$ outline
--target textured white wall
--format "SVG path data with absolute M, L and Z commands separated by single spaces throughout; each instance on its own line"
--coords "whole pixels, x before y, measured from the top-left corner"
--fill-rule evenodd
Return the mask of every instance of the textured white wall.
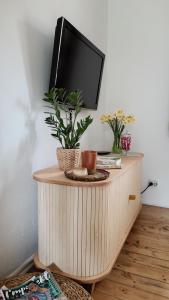
M 143 178 L 142 187 L 146 186 L 149 179 L 159 179 L 159 188 L 152 188 L 143 195 L 143 202 L 156 205 L 169 207 L 169 108 L 169 0 L 109 0 L 108 50 L 107 65 L 108 74 L 107 83 L 107 106 L 106 110 L 113 110 L 119 107 L 135 114 L 138 122 L 130 127 L 133 134 L 133 149 L 144 153 Z M 111 136 L 110 131 L 108 136 Z
M 26 1 L 18 0 L 13 1 L 9 0 L 0 0 L 0 35 L 1 39 L 0 48 L 0 92 L 1 104 L 0 117 L 1 121 L 0 132 L 0 210 L 1 214 L 0 219 L 0 277 L 12 272 L 17 267 L 35 251 L 37 247 L 37 216 L 36 193 L 36 185 L 32 180 L 32 171 L 55 163 L 56 159 L 55 155 L 56 143 L 54 139 L 49 135 L 49 131 L 43 121 L 44 117 L 41 99 L 48 86 L 50 68 L 54 34 L 57 18 L 61 16 L 65 17 L 71 22 L 92 41 L 105 52 L 107 39 L 106 35 L 107 29 L 107 1 L 103 0 L 56 0 L 24 0 Z M 91 129 L 84 138 L 82 144 L 85 145 L 85 140 L 89 141 L 86 146 L 92 145 L 91 140 L 96 147 L 101 141 L 94 134 L 95 127 L 92 125 Z M 103 84 L 101 94 L 102 104 L 104 99 L 104 83 L 105 79 L 103 77 Z M 102 109 L 100 103 L 98 111 L 93 113 L 96 117 Z

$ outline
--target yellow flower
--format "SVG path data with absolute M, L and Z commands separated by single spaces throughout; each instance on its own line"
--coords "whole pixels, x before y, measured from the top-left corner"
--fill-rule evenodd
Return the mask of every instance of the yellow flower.
M 123 109 L 119 109 L 115 112 L 119 115 L 124 115 L 124 113 Z
M 110 114 L 105 114 L 100 117 L 101 122 L 106 123 L 110 122 L 108 121 L 113 121 L 114 118 L 115 120 L 115 118 L 120 122 L 125 125 L 130 124 L 134 122 L 135 122 L 135 120 L 134 116 L 130 114 L 128 115 L 126 115 L 122 109 L 119 109 L 115 112 Z
M 125 114 L 123 110 L 121 109 L 117 110 L 114 114 L 114 117 L 118 119 L 116 120 L 123 122 L 125 118 Z
M 133 115 L 127 115 L 124 122 L 126 123 L 124 124 L 131 124 L 135 122 L 135 119 Z
M 124 111 L 122 109 L 118 109 L 115 113 L 115 114 L 117 118 L 121 118 L 125 116 Z
M 108 115 L 102 115 L 100 119 L 102 123 L 103 122 L 104 123 L 108 121 L 109 120 Z
M 100 118 L 101 122 L 105 122 L 104 121 L 105 118 L 103 114 Z
M 111 118 L 112 120 L 116 118 L 116 113 L 112 113 L 111 116 Z
M 108 114 L 107 117 L 107 118 L 110 122 L 113 118 L 112 114 Z
M 127 125 L 128 123 L 128 119 L 129 118 L 125 117 L 123 123 L 124 121 L 124 125 Z

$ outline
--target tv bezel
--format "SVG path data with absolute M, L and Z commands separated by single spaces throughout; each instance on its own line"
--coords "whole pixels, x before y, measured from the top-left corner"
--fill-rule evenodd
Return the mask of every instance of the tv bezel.
M 105 54 L 99 49 L 90 41 L 78 30 L 68 21 L 63 17 L 59 17 L 61 18 L 58 18 L 56 27 L 55 32 L 54 44 L 53 49 L 53 53 L 51 69 L 50 81 L 49 86 L 49 90 L 53 87 L 57 86 L 56 85 L 59 68 L 60 51 L 61 49 L 62 37 L 66 28 L 72 32 L 77 38 L 81 40 L 96 53 L 101 57 L 102 61 L 101 63 L 100 74 L 98 85 L 96 100 L 95 104 L 94 102 L 92 108 L 90 106 L 90 108 L 84 105 L 83 108 L 94 110 L 96 110 L 98 105 L 100 91 L 104 64 L 105 58 Z

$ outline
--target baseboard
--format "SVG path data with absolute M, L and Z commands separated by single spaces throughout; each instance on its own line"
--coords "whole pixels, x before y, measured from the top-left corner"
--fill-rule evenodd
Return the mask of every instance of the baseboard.
M 32 256 L 27 259 L 15 270 L 10 274 L 7 277 L 7 278 L 18 275 L 19 274 L 25 274 L 34 264 L 34 260 L 33 262 L 34 257 L 34 253 Z

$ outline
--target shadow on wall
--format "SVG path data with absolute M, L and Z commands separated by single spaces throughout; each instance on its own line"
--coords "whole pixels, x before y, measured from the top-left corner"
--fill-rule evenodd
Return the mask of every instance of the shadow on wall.
M 49 134 L 49 130 L 44 122 L 44 110 L 42 100 L 44 92 L 48 91 L 50 72 L 52 58 L 53 46 L 54 32 L 53 27 L 50 33 L 49 29 L 46 33 L 46 27 L 43 31 L 43 26 L 36 27 L 31 24 L 25 22 L 23 23 L 19 23 L 18 26 L 20 33 L 20 37 L 22 45 L 22 54 L 29 96 L 31 103 L 32 109 L 35 114 L 35 123 L 36 129 L 38 133 L 38 138 L 37 138 L 34 156 L 33 168 L 38 167 L 44 165 L 48 162 L 52 164 L 53 160 L 50 162 L 51 151 L 48 148 L 48 143 L 52 143 L 52 139 Z M 53 149 L 52 144 L 50 149 Z
M 37 28 L 33 27 L 32 24 L 24 23 L 18 23 L 18 29 L 20 33 L 21 45 L 22 47 L 23 61 L 25 69 L 25 73 L 26 77 L 29 96 L 33 110 L 38 109 L 40 103 L 39 99 L 41 99 L 45 91 L 49 90 L 48 89 L 49 77 L 51 65 L 51 61 L 53 48 L 53 33 L 52 31 L 51 36 L 46 34 Z
M 50 38 L 46 36 L 32 25 L 24 23 L 24 24 L 19 23 L 18 27 L 22 52 L 23 63 L 23 67 L 25 71 L 26 85 L 29 96 L 18 100 L 19 96 L 14 99 L 16 111 L 13 122 L 18 119 L 22 121 L 16 122 L 19 128 L 12 126 L 12 132 L 9 133 L 9 138 L 17 132 L 17 138 L 19 135 L 19 144 L 18 142 L 10 146 L 7 144 L 4 149 L 8 149 L 8 153 L 4 153 L 0 173 L 3 180 L 0 185 L 0 209 L 1 213 L 0 222 L 0 245 L 0 276 L 5 276 L 10 273 L 19 266 L 22 262 L 33 254 L 37 247 L 37 215 L 36 192 L 36 186 L 32 179 L 32 161 L 36 146 L 37 135 L 36 130 L 36 117 L 38 113 L 40 105 L 40 100 L 45 90 L 47 90 L 47 84 L 49 80 L 49 71 L 51 59 L 52 45 L 50 42 Z

